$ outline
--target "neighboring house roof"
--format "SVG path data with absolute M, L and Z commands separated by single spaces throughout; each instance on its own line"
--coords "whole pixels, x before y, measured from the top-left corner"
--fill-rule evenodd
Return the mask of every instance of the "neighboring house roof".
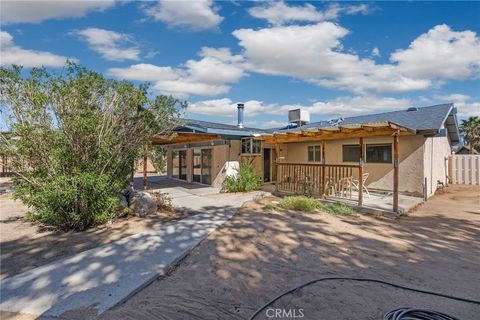
M 242 136 L 247 136 L 265 132 L 266 130 L 256 128 L 252 128 L 248 127 L 240 128 L 238 126 L 212 122 L 190 119 L 183 119 L 184 124 L 175 130 L 178 131 L 189 131 L 205 133 L 210 133 L 227 135 Z

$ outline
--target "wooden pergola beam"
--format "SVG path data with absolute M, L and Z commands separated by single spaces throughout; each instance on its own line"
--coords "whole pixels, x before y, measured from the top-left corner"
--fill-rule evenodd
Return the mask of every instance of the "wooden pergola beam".
M 323 133 L 323 130 L 317 134 L 313 135 L 292 135 L 282 134 L 280 135 L 276 134 L 268 136 L 267 135 L 256 138 L 264 141 L 267 143 L 275 143 L 306 142 L 326 140 L 344 139 L 353 138 L 383 136 L 390 136 L 396 133 L 398 130 L 390 129 L 371 129 L 367 130 L 363 129 L 360 129 L 347 132 L 330 132 L 326 134 Z M 406 131 L 402 131 L 399 135 L 410 135 L 412 134 Z

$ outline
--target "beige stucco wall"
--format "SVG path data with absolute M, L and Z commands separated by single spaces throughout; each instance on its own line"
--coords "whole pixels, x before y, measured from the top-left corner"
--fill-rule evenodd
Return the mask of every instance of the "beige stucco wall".
M 427 178 L 427 195 L 430 196 L 435 193 L 437 186 L 437 181 L 440 181 L 446 184 L 446 177 L 448 173 L 448 162 L 446 159 L 451 153 L 450 144 L 447 137 L 431 137 L 425 139 L 424 149 L 423 166 L 424 169 L 423 176 Z
M 426 139 L 422 136 L 400 136 L 399 141 L 400 171 L 400 178 L 399 187 L 400 191 L 420 195 L 423 193 L 423 188 L 422 179 L 418 178 L 423 176 L 423 144 Z M 393 163 L 365 163 L 364 172 L 368 172 L 369 176 L 365 184 L 371 188 L 385 190 L 393 190 Z M 350 162 L 343 162 L 342 155 L 342 146 L 345 144 L 358 144 L 358 139 L 343 139 L 341 140 L 332 140 L 326 141 L 325 158 L 327 164 L 359 164 Z M 286 162 L 308 163 L 307 147 L 311 145 L 320 145 L 322 142 L 310 142 L 308 143 L 292 143 L 284 144 L 280 147 L 284 152 Z M 372 144 L 393 143 L 393 137 L 373 137 L 369 138 L 364 138 L 364 144 Z

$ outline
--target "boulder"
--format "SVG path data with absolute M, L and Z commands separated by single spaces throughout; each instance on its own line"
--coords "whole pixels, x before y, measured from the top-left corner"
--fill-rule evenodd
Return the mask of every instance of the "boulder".
M 130 213 L 136 216 L 144 217 L 148 215 L 155 214 L 157 210 L 157 206 L 155 198 L 150 194 L 146 192 L 138 191 L 134 191 L 136 192 L 131 193 L 129 199 L 129 207 Z
M 129 214 L 129 209 L 128 198 L 122 193 L 120 193 L 119 198 L 120 199 L 118 207 L 118 217 L 123 217 Z

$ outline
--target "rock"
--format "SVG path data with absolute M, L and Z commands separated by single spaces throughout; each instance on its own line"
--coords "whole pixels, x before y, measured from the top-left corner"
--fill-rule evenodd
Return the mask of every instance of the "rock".
M 122 191 L 119 196 L 120 199 L 118 207 L 118 217 L 122 217 L 126 216 L 129 212 L 129 206 L 127 196 L 124 195 Z
M 144 217 L 151 214 L 155 214 L 157 210 L 157 205 L 154 197 L 150 194 L 146 192 L 139 191 L 135 191 L 134 193 L 130 195 L 129 202 L 129 209 L 131 214 L 141 217 Z
M 121 194 L 126 197 L 127 201 L 129 200 L 129 197 L 135 193 L 135 191 L 132 186 L 130 186 L 125 189 L 121 190 Z

